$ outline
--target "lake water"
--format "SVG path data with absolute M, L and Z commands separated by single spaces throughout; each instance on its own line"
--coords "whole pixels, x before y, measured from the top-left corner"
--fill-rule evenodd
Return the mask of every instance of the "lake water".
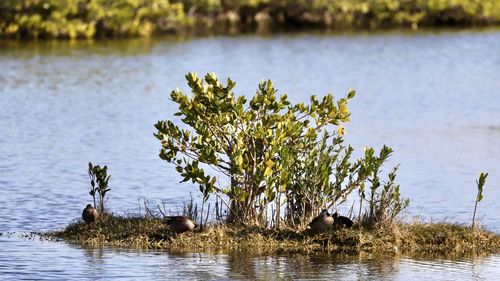
M 107 164 L 111 175 L 108 208 L 117 213 L 137 213 L 144 197 L 153 205 L 163 202 L 171 210 L 176 211 L 192 192 L 196 201 L 200 198 L 196 186 L 178 183 L 180 178 L 172 167 L 158 158 L 159 142 L 152 136 L 156 120 L 173 118 L 176 108 L 169 98 L 169 92 L 176 87 L 186 90 L 184 75 L 191 70 L 198 73 L 214 72 L 223 79 L 229 76 L 237 82 L 235 93 L 253 95 L 260 80 L 271 78 L 281 93 L 287 93 L 293 102 L 307 101 L 310 94 L 335 93 L 337 97 L 344 96 L 351 87 L 357 90 L 357 97 L 351 102 L 352 120 L 346 125 L 347 143 L 352 144 L 359 155 L 365 146 L 381 147 L 385 143 L 395 150 L 390 164 L 401 164 L 398 176 L 402 194 L 412 200 L 405 219 L 436 220 L 470 223 L 476 192 L 475 181 L 480 171 L 489 172 L 483 199 L 477 210 L 482 225 L 500 233 L 500 164 L 500 30 L 400 33 L 402 32 L 324 35 L 308 34 L 198 38 L 194 39 L 124 40 L 95 42 L 0 42 L 0 206 L 0 276 L 4 279 L 271 279 L 445 279 L 494 279 L 499 275 L 500 255 L 460 258 L 440 257 L 421 259 L 400 256 L 392 259 L 334 257 L 321 255 L 262 256 L 255 253 L 180 253 L 118 249 L 88 249 L 62 242 L 51 242 L 23 238 L 20 233 L 60 229 L 80 217 L 82 208 L 90 202 L 87 163 Z

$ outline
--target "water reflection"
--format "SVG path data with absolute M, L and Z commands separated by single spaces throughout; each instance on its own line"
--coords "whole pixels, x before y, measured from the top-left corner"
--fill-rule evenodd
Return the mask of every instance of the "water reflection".
M 151 52 L 158 41 L 146 39 L 129 39 L 127 40 L 100 40 L 96 41 L 92 40 L 73 41 L 57 40 L 41 41 L 36 44 L 31 44 L 21 41 L 0 41 L 0 47 L 2 54 L 17 58 L 31 58 L 50 57 L 56 56 L 59 57 L 71 57 L 85 55 L 99 56 L 103 57 L 120 55 L 125 56 L 137 56 L 147 54 Z M 186 42 L 182 37 L 166 37 L 163 39 L 172 43 L 172 44 Z
M 176 251 L 139 250 L 112 248 L 86 248 L 62 242 L 41 241 L 37 239 L 27 240 L 15 235 L 0 235 L 0 274 L 3 280 L 13 280 L 36 279 L 45 280 L 64 279 L 121 280 L 125 279 L 212 280 L 383 280 L 494 280 L 499 273 L 500 255 L 454 259 L 443 257 L 367 256 L 356 257 L 340 255 L 329 255 L 322 253 L 275 255 L 261 255 L 257 253 L 234 251 L 225 253 L 221 252 L 199 253 Z

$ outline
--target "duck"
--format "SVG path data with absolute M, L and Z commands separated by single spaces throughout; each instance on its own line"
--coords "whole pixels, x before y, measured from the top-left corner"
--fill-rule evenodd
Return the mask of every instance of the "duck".
M 327 209 L 323 209 L 320 214 L 311 221 L 308 225 L 308 230 L 315 232 L 320 232 L 328 230 L 328 229 L 332 228 L 334 221 L 334 219 L 328 211 Z
M 99 213 L 96 208 L 92 207 L 92 205 L 90 204 L 88 204 L 82 213 L 82 217 L 85 223 L 91 223 L 95 222 L 98 218 L 99 217 Z
M 332 216 L 334 220 L 334 224 L 336 227 L 343 228 L 351 228 L 353 224 L 353 221 L 347 217 L 343 216 L 340 216 L 336 211 Z
M 198 225 L 197 223 L 192 220 L 188 217 L 184 216 L 166 216 L 165 219 L 170 231 L 174 233 L 179 234 L 190 231 L 194 230 Z

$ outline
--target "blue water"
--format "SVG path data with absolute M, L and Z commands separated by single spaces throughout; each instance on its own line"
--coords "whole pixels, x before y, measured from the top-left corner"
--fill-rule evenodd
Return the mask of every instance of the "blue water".
M 63 243 L 21 239 L 16 237 L 0 238 L 0 272 L 3 280 L 121 280 L 287 280 L 384 280 L 497 280 L 500 256 L 452 258 L 438 257 L 421 259 L 405 257 L 377 257 L 367 256 L 361 257 L 331 256 L 319 253 L 307 255 L 296 254 L 282 255 L 260 255 L 256 253 L 246 253 L 236 252 L 222 253 L 164 252 L 160 251 L 107 248 L 83 248 L 79 246 Z M 6 246 L 10 251 L 5 251 Z
M 223 79 L 229 76 L 237 82 L 235 93 L 252 95 L 261 79 L 271 78 L 281 93 L 287 93 L 293 101 L 307 101 L 310 94 L 322 95 L 331 91 L 338 97 L 344 96 L 351 87 L 357 90 L 357 95 L 350 105 L 353 120 L 346 125 L 346 142 L 353 145 L 359 155 L 365 146 L 381 147 L 385 143 L 395 150 L 390 164 L 401 164 L 398 176 L 402 194 L 412 199 L 411 207 L 402 215 L 405 220 L 444 220 L 470 224 L 476 191 L 475 181 L 480 171 L 489 172 L 482 201 L 477 209 L 480 223 L 493 231 L 500 232 L 499 203 L 500 187 L 500 79 L 500 31 L 479 31 L 319 35 L 311 34 L 221 37 L 185 39 L 129 40 L 94 42 L 0 42 L 0 207 L 0 233 L 58 230 L 80 217 L 82 208 L 90 202 L 87 163 L 108 164 L 111 176 L 108 208 L 117 213 L 137 213 L 144 197 L 153 205 L 164 203 L 170 211 L 176 212 L 192 191 L 196 201 L 200 198 L 197 187 L 189 184 L 179 184 L 180 179 L 173 167 L 158 158 L 159 143 L 153 136 L 155 121 L 173 118 L 176 107 L 169 99 L 169 92 L 177 87 L 188 90 L 183 75 L 192 70 L 198 73 L 214 72 Z M 283 256 L 201 253 L 178 255 L 172 253 L 109 249 L 83 249 L 79 246 L 2 235 L 0 239 L 0 274 L 10 279 L 63 279 L 69 276 L 86 279 L 157 279 L 176 278 L 219 279 L 257 278 L 261 279 L 300 278 L 322 279 L 340 274 L 347 279 L 493 279 L 498 272 L 499 256 L 453 260 L 442 258 L 421 261 L 401 256 L 388 263 L 379 259 L 355 260 Z

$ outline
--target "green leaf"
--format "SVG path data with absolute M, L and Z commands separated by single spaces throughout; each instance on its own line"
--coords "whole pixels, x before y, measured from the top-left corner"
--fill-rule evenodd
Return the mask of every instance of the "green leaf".
M 275 163 L 270 159 L 266 162 L 266 167 L 264 172 L 264 176 L 267 177 L 271 175 L 273 171 L 273 169 L 272 169 Z
M 247 193 L 245 191 L 241 190 L 238 195 L 239 200 L 241 201 L 245 201 L 246 197 L 247 197 Z
M 347 99 L 351 99 L 355 97 L 356 91 L 354 90 L 350 90 L 347 96 Z
M 243 163 L 243 158 L 241 154 L 240 154 L 236 155 L 236 156 L 234 160 L 234 162 L 237 166 L 241 166 Z
M 488 173 L 480 173 L 479 178 L 476 182 L 477 184 L 478 189 L 478 193 L 477 196 L 476 201 L 479 202 L 483 199 L 483 187 L 485 183 L 486 179 L 488 175 Z
M 476 201 L 479 202 L 483 199 L 483 196 L 481 191 L 479 194 L 478 192 L 477 199 Z

